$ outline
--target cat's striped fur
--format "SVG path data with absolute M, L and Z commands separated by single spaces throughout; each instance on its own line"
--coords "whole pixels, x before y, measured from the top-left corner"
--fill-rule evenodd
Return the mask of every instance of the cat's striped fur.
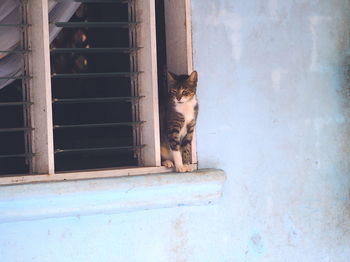
M 169 168 L 175 167 L 176 172 L 188 172 L 192 171 L 190 164 L 191 162 L 191 143 L 198 113 L 198 104 L 196 94 L 197 80 L 198 78 L 196 70 L 189 75 L 176 75 L 168 71 L 168 89 L 169 91 L 167 107 L 165 113 L 161 112 L 163 116 L 161 122 L 161 148 L 162 164 Z

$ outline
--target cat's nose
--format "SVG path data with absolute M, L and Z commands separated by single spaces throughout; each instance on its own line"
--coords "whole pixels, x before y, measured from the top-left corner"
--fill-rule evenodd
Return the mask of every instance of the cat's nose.
M 177 100 L 180 101 L 182 97 L 177 97 Z

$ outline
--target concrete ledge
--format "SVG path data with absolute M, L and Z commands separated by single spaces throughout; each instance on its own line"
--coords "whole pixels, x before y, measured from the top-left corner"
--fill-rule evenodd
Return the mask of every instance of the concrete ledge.
M 196 205 L 209 204 L 219 199 L 222 193 L 222 186 L 225 180 L 225 175 L 222 170 L 212 169 L 204 169 L 189 173 L 168 173 L 137 176 L 70 181 L 55 182 L 0 186 L 0 222 L 6 222 L 19 221 L 71 216 L 80 216 L 92 214 L 103 214 L 124 212 L 157 208 L 170 207 L 186 205 Z

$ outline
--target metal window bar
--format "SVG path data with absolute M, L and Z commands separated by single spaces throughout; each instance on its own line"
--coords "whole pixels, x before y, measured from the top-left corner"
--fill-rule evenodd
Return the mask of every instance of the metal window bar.
M 111 147 L 106 147 L 92 148 L 88 148 L 70 149 L 55 149 L 55 154 L 62 153 L 68 153 L 78 152 L 99 151 L 118 150 L 137 151 L 140 149 L 141 149 L 146 145 L 140 145 L 136 146 L 129 146 Z
M 52 102 L 55 104 L 70 103 L 94 103 L 117 102 L 131 102 L 135 100 L 139 100 L 139 99 L 143 98 L 143 96 L 139 96 L 137 97 L 101 97 L 85 98 L 65 99 L 59 99 L 55 98 Z
M 53 78 L 94 78 L 117 77 L 128 77 L 132 78 L 143 72 L 109 72 L 107 73 L 74 73 L 68 74 L 70 73 L 64 74 L 57 74 L 55 73 L 50 76 Z
M 21 14 L 23 21 L 22 23 L 27 26 L 22 27 L 21 48 L 23 50 L 29 51 L 29 36 L 27 28 L 29 27 L 28 20 L 28 0 L 22 0 L 21 10 Z M 29 172 L 32 173 L 33 171 L 33 163 L 32 140 L 32 132 L 24 132 L 25 140 L 25 154 L 27 155 L 25 159 L 27 164 L 29 165 Z M 29 78 L 25 77 L 22 81 L 22 89 L 23 97 L 24 101 L 30 102 L 31 95 L 30 94 Z M 32 131 L 31 124 L 32 123 L 31 118 L 30 111 L 28 107 L 24 106 L 23 110 L 25 126 L 29 128 L 28 131 Z M 29 72 L 29 62 L 28 51 L 22 54 L 23 59 L 22 76 L 27 76 Z
M 28 80 L 32 78 L 31 76 L 25 75 L 21 74 L 23 75 L 16 76 L 12 76 L 0 77 L 1 80 L 11 80 L 11 79 L 15 80 L 17 79 Z M 23 74 L 23 69 L 22 72 Z
M 26 27 L 31 26 L 30 24 L 26 23 L 22 23 L 20 24 L 0 24 L 0 27 Z M 27 4 L 28 3 L 23 3 L 27 0 L 21 0 L 22 8 L 23 10 L 23 6 Z M 26 7 L 25 8 L 26 10 Z
M 0 131 L 1 133 L 18 132 L 23 132 L 24 138 L 24 154 L 4 154 L 0 155 L 0 159 L 17 158 L 24 158 L 25 163 L 28 165 L 28 169 L 29 173 L 33 173 L 33 158 L 35 154 L 32 152 L 31 133 L 35 129 L 31 127 L 30 108 L 33 104 L 30 100 L 30 94 L 29 79 L 32 77 L 28 75 L 29 70 L 28 69 L 29 62 L 28 61 L 28 53 L 30 53 L 28 41 L 28 28 L 31 24 L 28 24 L 28 11 L 27 0 L 20 0 L 20 16 L 22 20 L 20 24 L 0 24 L 0 27 L 16 27 L 20 28 L 20 48 L 15 50 L 0 50 L 0 53 L 4 53 L 8 55 L 13 54 L 22 54 L 22 66 L 20 75 L 14 75 L 10 76 L 0 77 L 0 79 L 5 80 L 14 80 L 21 79 L 22 89 L 22 97 L 23 101 L 17 102 L 0 102 L 0 107 L 15 106 L 22 106 L 23 110 L 23 118 L 24 120 L 23 127 L 17 128 L 1 128 Z
M 134 27 L 138 24 L 140 24 L 137 22 L 50 22 L 50 24 L 54 24 L 56 27 L 69 28 L 106 28 L 110 27 L 119 28 L 129 28 Z
M 140 47 L 136 47 L 134 48 L 53 48 L 50 50 L 52 54 L 57 53 L 126 53 L 124 54 L 136 52 L 142 48 Z M 2 52 L 1 50 L 0 53 Z
M 0 102 L 0 107 L 5 106 L 30 106 L 34 104 L 31 102 Z
M 10 54 L 13 53 L 20 53 L 22 54 L 27 53 L 31 50 L 0 50 L 0 53 Z
M 120 53 L 129 54 L 130 68 L 130 72 L 87 73 L 73 73 L 59 74 L 53 73 L 51 76 L 52 79 L 79 78 L 86 78 L 125 77 L 130 78 L 131 86 L 131 97 L 88 98 L 72 99 L 63 99 L 53 98 L 53 104 L 74 103 L 102 103 L 120 101 L 124 101 L 131 102 L 132 114 L 132 122 L 116 123 L 87 124 L 71 125 L 54 125 L 54 129 L 71 128 L 87 128 L 100 127 L 123 126 L 132 126 L 133 138 L 133 146 L 113 147 L 83 148 L 73 149 L 55 149 L 55 154 L 63 153 L 86 152 L 91 151 L 124 150 L 133 151 L 135 156 L 138 160 L 138 165 L 143 165 L 142 153 L 141 149 L 145 147 L 141 142 L 140 130 L 143 123 L 140 119 L 140 111 L 139 100 L 143 97 L 139 95 L 138 80 L 138 75 L 143 72 L 138 71 L 137 62 L 137 51 L 143 47 L 137 47 L 136 28 L 139 23 L 136 19 L 136 10 L 134 0 L 54 0 L 57 2 L 62 2 L 71 1 L 85 3 L 128 3 L 128 22 L 49 22 L 57 27 L 68 28 L 107 28 L 111 27 L 120 28 L 129 28 L 129 48 L 53 48 L 50 50 L 51 54 L 64 53 Z
M 27 127 L 22 127 L 24 128 L 20 127 L 22 128 L 0 128 L 0 133 L 7 132 L 17 132 L 22 131 L 29 132 L 34 130 L 33 128 Z
M 136 9 L 135 2 L 133 1 L 128 3 L 129 22 L 136 22 Z M 129 32 L 129 41 L 130 47 L 137 47 L 137 40 L 136 35 L 137 37 L 136 27 L 130 27 Z M 142 144 L 140 132 L 140 126 L 133 126 L 133 144 L 134 146 Z M 138 72 L 137 59 L 137 52 L 130 53 L 130 72 Z M 132 107 L 133 121 L 139 121 L 140 117 L 140 106 L 138 101 L 132 103 Z M 131 91 L 132 96 L 139 96 L 139 92 L 138 77 L 133 77 L 135 78 L 131 78 L 131 85 L 132 93 Z M 138 160 L 138 164 L 139 166 L 143 165 L 142 150 L 134 151 L 134 155 Z
M 68 125 L 53 125 L 54 129 L 71 128 L 87 128 L 104 127 L 123 126 L 133 126 L 140 125 L 144 123 L 144 121 L 140 121 L 138 122 L 128 122 L 112 123 L 108 123 L 90 124 L 86 124 Z M 0 131 L 1 133 L 1 128 Z
M 0 159 L 7 158 L 23 158 L 21 157 L 27 158 L 31 158 L 35 156 L 35 154 L 33 153 L 26 153 L 24 154 L 12 154 L 4 155 L 0 155 Z

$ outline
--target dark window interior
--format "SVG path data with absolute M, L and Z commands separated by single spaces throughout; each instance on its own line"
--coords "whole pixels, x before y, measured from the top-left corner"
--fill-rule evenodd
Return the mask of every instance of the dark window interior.
M 51 45 L 51 63 L 55 160 L 55 171 L 65 171 L 139 165 L 137 150 L 132 147 L 139 146 L 135 141 L 139 119 L 135 118 L 132 99 L 123 99 L 138 96 L 133 90 L 132 76 L 108 75 L 108 73 L 125 72 L 132 72 L 131 52 L 126 49 L 137 47 L 130 40 L 130 31 L 128 26 L 124 27 L 70 27 L 66 24 Z M 3 128 L 19 128 L 26 127 L 24 106 L 4 106 L 0 105 L 0 174 L 24 174 L 30 172 L 28 162 L 24 156 L 27 150 L 24 131 L 8 132 L 3 132 Z M 130 9 L 127 3 L 122 4 L 110 3 L 84 3 L 77 11 L 69 22 L 129 22 L 135 19 L 130 17 Z M 156 0 L 158 75 L 160 105 L 167 93 L 166 82 L 166 66 L 164 0 Z M 22 90 L 22 80 L 17 80 L 0 90 L 0 103 L 25 101 Z M 124 48 L 124 51 L 101 51 L 101 48 Z M 87 49 L 100 48 L 98 52 L 81 52 L 81 48 Z M 107 75 L 87 76 L 95 73 Z M 16 155 L 16 157 L 1 157 L 5 155 Z
M 31 168 L 32 153 L 28 141 L 31 134 L 30 121 L 28 114 L 30 108 L 28 88 L 28 76 L 26 68 L 27 62 L 26 55 L 28 52 L 27 44 L 24 38 L 24 35 L 27 29 L 26 15 L 22 16 L 22 12 L 26 12 L 26 3 L 21 1 L 22 7 L 14 10 L 18 14 L 11 13 L 23 18 L 18 22 L 23 25 L 13 24 L 1 24 L 2 28 L 6 28 L 13 32 L 17 32 L 21 43 L 14 48 L 0 51 L 0 59 L 6 63 L 10 63 L 11 59 L 16 59 L 16 56 L 21 62 L 20 67 L 20 71 L 6 75 L 1 75 L 0 84 L 8 83 L 9 84 L 0 89 L 0 175 L 15 174 L 22 174 L 29 173 Z
M 29 173 L 29 167 L 28 163 L 23 155 L 25 154 L 25 140 L 24 131 L 15 131 L 11 132 L 10 129 L 17 128 L 21 128 L 25 127 L 23 106 L 17 105 L 5 106 L 5 103 L 12 102 L 19 102 L 23 101 L 22 88 L 21 80 L 17 80 L 0 90 L 0 174 L 14 174 Z
M 134 125 L 124 124 L 135 122 L 132 110 L 132 100 L 123 98 L 135 96 L 132 92 L 131 79 L 130 75 L 122 76 L 111 76 L 107 73 L 126 73 L 131 72 L 130 55 L 128 48 L 135 47 L 130 41 L 130 31 L 128 26 L 92 27 L 68 27 L 63 29 L 51 45 L 52 48 L 71 48 L 72 52 L 52 52 L 51 57 L 52 84 L 54 135 L 55 159 L 55 171 L 60 171 L 130 166 L 138 166 L 138 161 L 134 146 Z M 126 23 L 130 21 L 130 16 L 128 4 L 102 3 L 87 3 L 81 5 L 69 22 L 122 22 Z M 85 52 L 77 51 L 77 48 L 91 49 L 91 52 Z M 114 52 L 113 48 L 126 48 L 121 52 Z M 112 48 L 106 51 L 101 52 L 101 48 Z
M 166 69 L 167 71 L 166 48 L 166 36 L 165 25 L 164 4 L 164 0 L 155 0 L 156 8 L 156 24 L 157 46 L 157 53 L 158 87 L 158 92 L 160 108 L 164 107 L 163 103 L 165 102 L 168 95 L 166 78 L 167 74 Z

